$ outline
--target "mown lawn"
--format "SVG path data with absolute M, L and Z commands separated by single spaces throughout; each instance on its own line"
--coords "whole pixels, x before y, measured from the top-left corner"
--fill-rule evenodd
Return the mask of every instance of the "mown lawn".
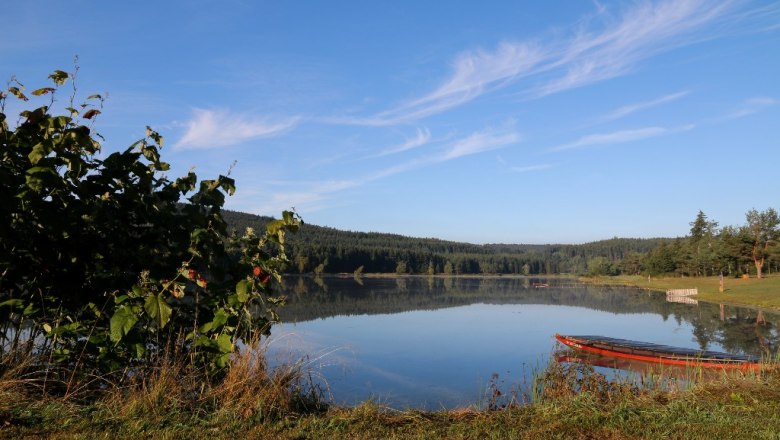
M 653 277 L 629 276 L 582 278 L 586 282 L 600 284 L 628 285 L 662 291 L 673 289 L 680 289 L 697 288 L 699 293 L 695 299 L 711 302 L 735 304 L 764 308 L 780 309 L 780 276 L 772 275 L 761 279 L 753 277 L 746 279 L 724 278 L 724 291 L 719 293 L 719 277 Z

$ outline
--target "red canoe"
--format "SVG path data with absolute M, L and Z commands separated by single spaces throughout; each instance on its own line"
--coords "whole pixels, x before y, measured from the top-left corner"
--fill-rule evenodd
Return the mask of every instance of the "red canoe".
M 635 360 L 673 365 L 697 367 L 735 369 L 758 369 L 766 367 L 759 358 L 753 356 L 733 354 L 714 351 L 698 350 L 601 336 L 568 336 L 556 334 L 556 339 L 568 347 L 593 353 Z

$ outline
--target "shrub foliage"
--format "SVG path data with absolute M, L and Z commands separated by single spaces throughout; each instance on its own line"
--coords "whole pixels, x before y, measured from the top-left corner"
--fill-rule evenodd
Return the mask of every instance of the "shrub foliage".
M 164 174 L 170 166 L 160 158 L 164 138 L 147 126 L 146 136 L 123 151 L 104 155 L 92 125 L 101 112 L 102 96 L 90 95 L 83 104 L 75 105 L 75 86 L 62 115 L 53 115 L 51 110 L 65 86 L 75 75 L 56 70 L 50 77 L 54 85 L 32 90 L 30 99 L 22 83 L 12 78 L 5 92 L 0 92 L 0 295 L 0 350 L 9 351 L 28 343 L 28 349 L 48 353 L 53 364 L 65 365 L 70 370 L 109 372 L 148 364 L 174 343 L 188 352 L 193 360 L 213 373 L 223 370 L 239 339 L 268 330 L 285 298 L 275 295 L 272 287 L 286 261 L 285 234 L 297 230 L 301 222 L 297 214 L 287 210 L 260 234 L 248 229 L 243 236 L 229 235 L 221 213 L 226 196 L 235 193 L 234 181 L 228 175 L 199 181 L 194 171 L 172 181 Z M 45 105 L 21 112 L 16 120 L 9 119 L 4 109 L 11 98 L 29 105 L 29 99 L 47 101 Z

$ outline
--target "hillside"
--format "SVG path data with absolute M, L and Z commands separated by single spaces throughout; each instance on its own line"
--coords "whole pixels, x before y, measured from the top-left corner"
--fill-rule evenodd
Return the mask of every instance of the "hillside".
M 362 271 L 368 273 L 467 274 L 528 274 L 587 273 L 595 264 L 608 266 L 610 272 L 634 273 L 641 257 L 671 239 L 656 238 L 648 239 L 616 238 L 578 245 L 556 244 L 488 244 L 482 245 L 427 238 L 418 238 L 386 233 L 345 231 L 316 225 L 304 224 L 300 232 L 289 239 L 289 244 L 294 261 L 291 271 L 299 273 L 318 272 L 334 273 L 353 272 L 362 266 Z M 243 231 L 246 227 L 262 228 L 271 218 L 233 211 L 225 211 L 224 217 L 232 229 Z

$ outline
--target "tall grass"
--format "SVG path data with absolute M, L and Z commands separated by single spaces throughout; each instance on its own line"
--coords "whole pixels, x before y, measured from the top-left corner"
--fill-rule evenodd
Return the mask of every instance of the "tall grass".
M 82 375 L 68 387 L 52 387 L 45 368 L 47 357 L 30 351 L 4 353 L 0 359 L 0 435 L 33 426 L 43 429 L 48 435 L 62 430 L 79 429 L 83 424 L 109 430 L 116 428 L 130 438 L 148 432 L 179 427 L 186 431 L 211 424 L 237 426 L 277 421 L 295 414 L 321 413 L 329 408 L 319 389 L 299 363 L 268 370 L 262 344 L 258 340 L 247 343 L 243 349 L 234 355 L 225 374 L 216 381 L 205 371 L 194 366 L 183 352 L 175 348 L 167 350 L 155 363 L 140 370 L 127 370 L 98 378 Z
M 0 437 L 13 438 L 27 436 L 61 438 L 83 437 L 142 438 L 330 438 L 337 439 L 406 438 L 723 438 L 771 438 L 780 431 L 780 375 L 777 370 L 711 374 L 696 368 L 680 375 L 665 368 L 633 376 L 608 377 L 588 364 L 552 361 L 534 375 L 533 386 L 526 396 L 513 389 L 506 390 L 497 376 L 486 388 L 485 402 L 482 406 L 439 411 L 393 410 L 371 402 L 348 408 L 329 405 L 303 362 L 268 370 L 263 345 L 254 340 L 232 358 L 228 372 L 217 381 L 210 381 L 175 349 L 169 350 L 150 370 L 120 380 L 104 380 L 99 388 L 81 385 L 82 393 L 53 393 L 43 389 L 40 374 L 31 374 L 42 364 L 33 357 L 10 362 L 8 357 L 0 358 Z

